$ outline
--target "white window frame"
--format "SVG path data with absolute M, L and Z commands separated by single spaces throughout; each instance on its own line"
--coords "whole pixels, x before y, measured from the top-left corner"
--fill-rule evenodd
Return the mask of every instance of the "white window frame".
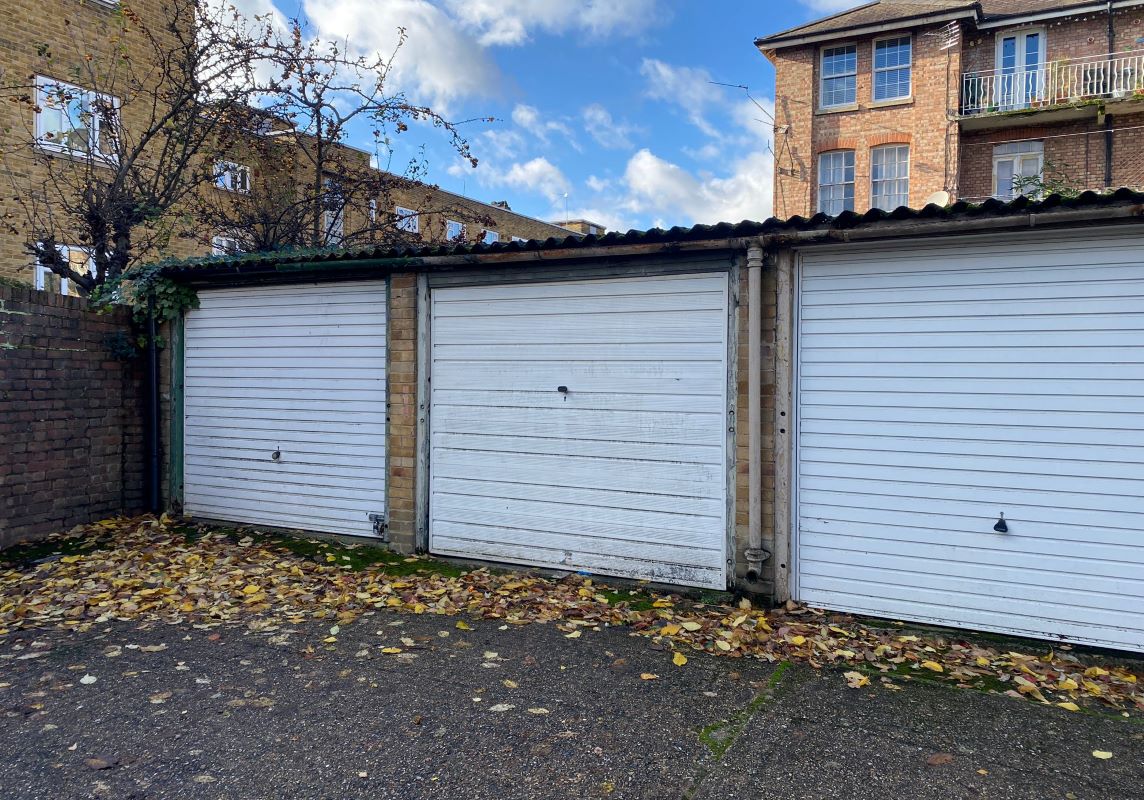
M 399 206 L 396 206 L 394 211 L 396 228 L 407 233 L 420 234 L 420 212 L 415 210 Z
M 511 242 L 519 243 L 523 243 L 529 241 L 526 237 L 511 236 Z
M 487 245 L 491 245 L 500 241 L 500 234 L 496 230 L 486 229 L 482 233 L 482 242 Z
M 817 165 L 818 169 L 817 182 L 817 208 L 820 213 L 826 213 L 831 216 L 837 216 L 847 210 L 855 211 L 856 197 L 856 151 L 847 149 L 840 149 L 819 153 Z M 846 154 L 850 154 L 852 161 L 850 168 L 852 172 L 851 179 L 840 183 L 823 183 L 823 177 L 826 171 L 823 167 L 824 160 L 840 155 L 844 158 Z M 824 187 L 851 186 L 851 205 L 849 209 L 845 208 L 845 197 L 842 198 L 843 208 L 837 211 L 833 211 L 828 209 L 824 200 Z M 837 202 L 832 199 L 832 203 Z
M 97 272 L 91 248 L 87 247 L 71 245 L 56 245 L 57 252 L 64 256 L 70 265 L 72 251 L 86 254 L 88 270 L 93 277 Z M 51 269 L 37 260 L 34 275 L 34 288 L 42 291 L 46 290 L 49 275 L 57 275 Z M 71 296 L 71 280 L 58 274 L 60 294 L 64 296 Z
M 345 240 L 345 218 L 346 200 L 342 188 L 335 178 L 325 178 L 323 182 L 324 189 L 322 219 L 326 246 L 338 246 Z M 332 206 L 336 200 L 336 208 Z
M 230 161 L 221 160 L 215 163 L 215 186 L 221 190 L 245 194 L 250 193 L 251 179 L 251 170 L 249 166 Z
M 872 72 L 871 87 L 871 97 L 873 103 L 884 103 L 911 99 L 913 95 L 913 59 L 914 51 L 912 35 L 908 33 L 877 38 L 873 41 L 871 47 L 871 68 Z M 909 45 L 909 61 L 904 65 L 877 68 L 877 57 L 878 47 L 880 43 L 905 40 Z M 879 98 L 877 94 L 878 78 L 879 74 L 897 71 L 905 68 L 909 75 L 909 89 L 904 95 L 897 95 Z
M 993 102 L 1002 110 L 1017 110 L 1030 107 L 1033 102 L 1045 96 L 1046 91 L 1045 82 L 1047 71 L 1047 29 L 1040 26 L 1033 26 L 997 32 L 995 39 L 995 85 Z M 1011 81 L 1005 79 L 1010 76 L 1003 73 L 1003 55 L 1004 41 L 1009 38 L 1015 38 L 1017 59 Z M 1030 80 L 1030 65 L 1024 60 L 1027 53 L 1026 38 L 1033 34 L 1039 35 L 1039 49 L 1037 71 Z
M 446 240 L 453 242 L 459 241 L 463 239 L 465 234 L 465 225 L 462 223 L 454 220 L 446 219 Z M 455 234 L 450 232 L 455 227 L 457 232 Z
M 846 109 L 855 107 L 857 103 L 858 48 L 856 42 L 834 44 L 820 48 L 818 59 L 819 83 L 819 106 L 820 110 Z M 825 62 L 827 51 L 853 49 L 855 65 L 853 72 L 827 76 L 825 72 Z M 846 77 L 854 77 L 854 95 L 853 99 L 842 102 L 830 104 L 826 103 L 826 81 Z
M 242 253 L 241 242 L 234 235 L 220 234 L 212 237 L 212 255 L 217 256 L 232 256 Z
M 104 153 L 99 148 L 100 142 L 105 139 L 101 135 L 102 119 L 97 114 L 90 114 L 90 125 L 84 128 L 74 128 L 73 131 L 86 131 L 86 148 L 74 148 L 60 139 L 59 134 L 67 132 L 47 130 L 45 108 L 51 107 L 58 108 L 50 95 L 49 91 L 58 88 L 76 93 L 82 104 L 89 106 L 95 98 L 110 103 L 115 110 L 115 118 L 119 117 L 121 104 L 118 98 L 82 88 L 68 82 L 36 74 L 36 94 L 35 135 L 37 146 L 45 151 L 83 158 L 91 158 L 103 161 L 112 161 L 117 157 L 115 152 Z M 108 138 L 116 136 L 116 132 L 113 130 Z
M 1044 175 L 1044 143 L 1041 139 L 1033 141 L 1008 143 L 995 146 L 993 155 L 992 185 L 994 198 L 1007 201 L 1017 198 L 1016 187 L 1012 185 L 1017 177 L 1031 177 L 1023 167 L 1029 162 L 1036 165 L 1036 175 Z M 1010 194 L 1002 194 L 1001 189 L 1001 165 L 1010 161 L 1012 173 L 1008 180 L 1010 184 Z
M 890 212 L 902 206 L 909 206 L 910 181 L 912 162 L 912 154 L 910 144 L 894 143 L 871 148 L 871 207 Z M 889 154 L 894 151 L 894 164 L 899 166 L 902 162 L 899 156 L 905 150 L 905 176 L 897 175 L 891 178 L 884 177 L 880 179 L 875 179 L 875 163 L 877 159 L 877 154 Z M 898 185 L 904 181 L 904 191 L 898 192 L 879 192 L 879 185 Z

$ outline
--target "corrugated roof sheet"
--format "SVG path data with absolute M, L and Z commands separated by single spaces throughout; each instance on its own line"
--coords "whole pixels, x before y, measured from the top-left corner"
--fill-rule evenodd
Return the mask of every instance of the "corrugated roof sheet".
M 392 260 L 521 252 L 601 248 L 645 244 L 667 244 L 742 238 L 806 231 L 840 231 L 906 221 L 933 221 L 1029 215 L 1065 209 L 1081 209 L 1115 205 L 1144 207 L 1144 192 L 1122 189 L 1112 193 L 1087 192 L 1074 199 L 1053 195 L 1037 202 L 1023 197 L 1008 203 L 992 199 L 978 205 L 960 201 L 946 208 L 932 204 L 921 209 L 900 208 L 890 213 L 875 209 L 862 214 L 847 212 L 833 218 L 821 213 L 810 218 L 797 216 L 784 220 L 773 218 L 762 221 L 749 221 L 642 231 L 614 232 L 601 236 L 571 236 L 540 241 L 484 243 L 466 245 L 446 244 L 399 247 L 377 247 L 346 249 L 298 250 L 209 257 L 164 263 L 164 272 L 173 277 L 193 275 L 202 272 L 232 272 L 291 264 L 318 264 L 372 260 Z

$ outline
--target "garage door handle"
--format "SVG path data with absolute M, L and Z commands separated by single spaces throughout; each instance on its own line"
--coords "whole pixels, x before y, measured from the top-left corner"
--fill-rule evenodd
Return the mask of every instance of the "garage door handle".
M 557 387 L 557 391 L 563 394 L 567 395 L 569 391 L 568 387 L 563 385 Z

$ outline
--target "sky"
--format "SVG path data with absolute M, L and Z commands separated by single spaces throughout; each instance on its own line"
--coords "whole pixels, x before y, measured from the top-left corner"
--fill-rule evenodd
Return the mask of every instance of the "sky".
M 617 231 L 766 218 L 771 214 L 773 70 L 752 40 L 857 4 L 857 0 L 242 0 L 237 4 L 247 11 L 267 11 L 271 2 L 283 16 L 305 16 L 318 36 L 341 39 L 363 53 L 391 52 L 400 26 L 408 39 L 395 58 L 392 87 L 456 120 L 494 119 L 465 123 L 461 129 L 480 163 L 475 169 L 457 157 L 443 137 L 428 127 L 413 126 L 383 160 L 397 171 L 423 147 L 430 181 L 448 190 L 486 202 L 505 200 L 514 211 L 547 220 L 585 218 Z M 351 144 L 373 148 L 366 135 Z

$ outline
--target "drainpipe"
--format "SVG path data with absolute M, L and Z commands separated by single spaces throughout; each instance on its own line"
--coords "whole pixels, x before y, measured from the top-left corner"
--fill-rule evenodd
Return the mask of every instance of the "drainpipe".
M 1114 136 L 1112 115 L 1104 114 L 1104 121 L 1105 135 L 1104 133 L 1105 145 L 1104 184 L 1106 188 L 1111 188 L 1113 184 L 1113 144 Z M 1115 52 L 1115 30 L 1113 0 L 1108 0 L 1108 26 L 1107 30 L 1108 42 L 1108 52 L 1111 60 Z
M 147 510 L 158 515 L 160 511 L 160 452 L 159 365 L 156 332 L 155 300 L 152 293 L 148 300 L 147 334 L 148 338 L 147 357 L 148 365 L 147 374 L 147 430 L 148 470 L 147 483 L 148 495 Z
M 749 246 L 747 254 L 748 286 L 748 372 L 747 377 L 748 411 L 748 547 L 744 554 L 747 566 L 746 578 L 749 583 L 757 583 L 762 575 L 762 564 L 771 556 L 762 546 L 762 313 L 762 274 L 764 262 L 764 250 L 760 243 Z

